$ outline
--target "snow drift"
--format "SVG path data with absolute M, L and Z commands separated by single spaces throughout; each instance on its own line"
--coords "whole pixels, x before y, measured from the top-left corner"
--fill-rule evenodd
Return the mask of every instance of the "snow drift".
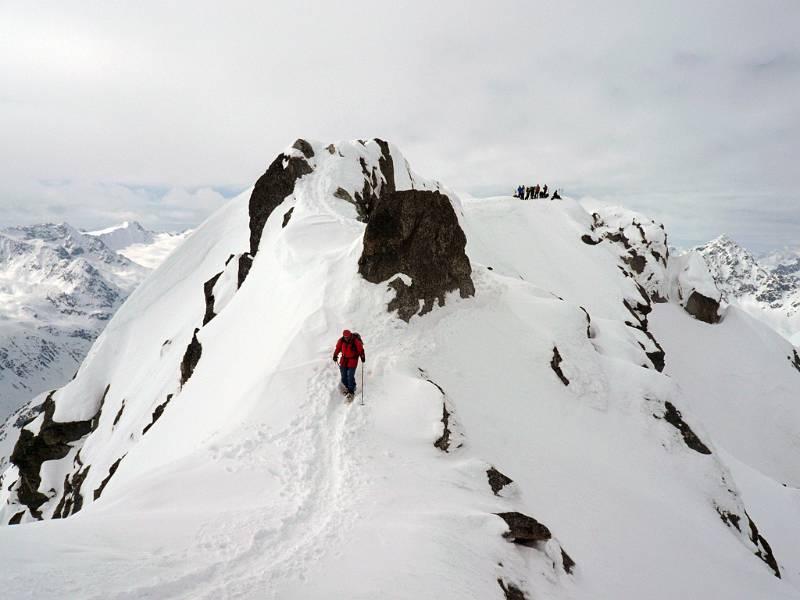
M 699 419 L 739 418 L 727 406 L 707 411 L 694 408 L 697 388 L 686 387 L 649 320 L 680 301 L 701 284 L 679 274 L 681 300 L 675 298 L 663 227 L 625 210 L 591 215 L 568 198 L 562 201 L 470 200 L 413 173 L 398 149 L 380 140 L 324 144 L 300 139 L 275 159 L 251 192 L 232 201 L 200 227 L 125 301 L 70 384 L 40 398 L 39 413 L 17 427 L 0 488 L 0 581 L 11 596 L 33 591 L 40 597 L 96 590 L 97 597 L 675 598 L 675 597 L 798 598 L 793 582 L 799 564 L 774 552 L 756 519 L 750 517 L 725 457 L 791 477 L 796 448 L 788 437 L 774 441 L 786 452 L 755 455 L 733 431 L 717 451 L 716 430 Z M 330 357 L 335 340 L 345 326 L 365 336 L 364 405 L 342 406 Z M 674 316 L 674 329 L 724 327 L 695 320 L 681 308 Z M 800 373 L 788 361 L 775 366 L 781 381 L 800 383 Z M 761 398 L 765 408 L 776 402 L 795 424 L 799 413 L 778 396 Z M 759 435 L 768 435 L 766 422 L 752 414 Z

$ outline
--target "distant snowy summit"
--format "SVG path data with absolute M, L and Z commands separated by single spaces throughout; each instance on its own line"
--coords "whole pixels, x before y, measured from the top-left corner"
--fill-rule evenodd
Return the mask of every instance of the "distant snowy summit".
M 753 316 L 765 322 L 795 344 L 800 344 L 800 249 L 786 249 L 768 254 L 758 258 L 726 235 L 721 236 L 692 250 L 701 256 L 708 267 L 725 302 L 736 304 Z
M 72 376 L 94 340 L 122 303 L 152 269 L 184 238 L 186 234 L 164 234 L 149 232 L 135 221 L 95 232 L 82 232 L 66 223 L 0 228 L 0 418 L 4 419 L 9 413 L 40 392 L 63 384 Z
M 137 263 L 149 269 L 154 269 L 183 241 L 191 230 L 176 233 L 168 232 L 156 232 L 148 230 L 136 221 L 124 221 L 123 223 L 103 229 L 84 232 L 88 235 L 98 238 L 109 248 Z

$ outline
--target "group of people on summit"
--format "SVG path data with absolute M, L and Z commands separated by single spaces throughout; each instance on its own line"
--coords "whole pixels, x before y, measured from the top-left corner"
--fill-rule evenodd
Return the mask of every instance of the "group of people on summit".
M 549 196 L 547 184 L 541 186 L 537 184 L 531 187 L 519 185 L 514 196 L 514 197 L 525 200 L 531 199 L 548 198 Z M 553 194 L 552 199 L 562 199 L 557 190 Z

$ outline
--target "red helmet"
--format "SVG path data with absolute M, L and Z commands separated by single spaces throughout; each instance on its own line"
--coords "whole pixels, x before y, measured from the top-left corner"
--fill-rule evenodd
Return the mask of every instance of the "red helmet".
M 346 329 L 343 332 L 343 337 L 347 338 L 351 336 L 351 331 Z

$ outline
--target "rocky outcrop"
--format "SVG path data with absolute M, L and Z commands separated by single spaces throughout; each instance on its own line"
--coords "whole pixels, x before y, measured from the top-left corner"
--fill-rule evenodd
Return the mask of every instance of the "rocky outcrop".
M 359 261 L 359 273 L 370 283 L 382 283 L 401 273 L 410 278 L 410 286 L 402 277 L 396 277 L 388 283 L 397 293 L 387 307 L 390 312 L 397 310 L 400 318 L 408 322 L 413 315 L 422 315 L 432 310 L 436 302 L 443 307 L 447 292 L 458 291 L 462 298 L 474 296 L 475 290 L 471 275 L 471 265 L 465 253 L 466 238 L 448 197 L 436 191 L 407 190 L 383 193 L 377 203 L 365 230 L 362 255 Z
M 15 489 L 19 502 L 27 507 L 34 518 L 41 519 L 40 507 L 49 500 L 48 496 L 39 491 L 41 480 L 41 467 L 44 462 L 64 458 L 72 448 L 71 444 L 91 432 L 93 422 L 97 417 L 83 421 L 65 422 L 58 422 L 53 419 L 55 411 L 55 402 L 52 391 L 45 400 L 41 424 L 36 434 L 28 429 L 22 429 L 9 460 L 18 468 L 19 476 Z
M 191 341 L 186 350 L 180 366 L 181 374 L 180 384 L 182 387 L 191 376 L 196 366 L 200 359 L 202 352 L 202 346 L 197 338 L 197 334 L 200 328 L 196 328 Z
M 214 310 L 214 298 L 213 289 L 223 272 L 219 272 L 204 283 L 205 312 L 202 324 L 204 326 L 216 316 Z
M 797 349 L 793 349 L 793 357 L 789 357 L 789 359 L 793 367 L 800 372 L 800 355 L 798 355 Z
M 516 544 L 527 546 L 533 546 L 538 542 L 544 542 L 551 539 L 552 535 L 549 529 L 532 517 L 518 512 L 495 513 L 505 521 L 508 526 L 508 531 L 503 534 L 504 537 Z
M 146 434 L 149 430 L 162 415 L 166 407 L 169 403 L 173 397 L 173 394 L 168 394 L 165 401 L 157 406 L 153 412 L 151 422 L 143 429 L 142 434 Z
M 564 374 L 560 366 L 563 360 L 557 347 L 554 346 L 553 351 L 553 355 L 551 360 L 550 365 L 552 369 L 556 374 L 565 386 L 568 386 L 570 382 Z
M 720 303 L 716 300 L 708 297 L 694 290 L 684 305 L 685 310 L 699 320 L 711 324 L 717 324 L 720 320 L 719 311 L 720 307 Z
M 94 500 L 99 499 L 103 492 L 106 486 L 110 480 L 116 472 L 120 464 L 124 457 L 124 456 L 118 459 L 113 463 L 109 469 L 109 473 L 103 480 L 98 488 L 94 490 L 93 496 Z
M 741 518 L 738 514 L 729 511 L 723 510 L 718 507 L 717 511 L 721 519 L 728 527 L 735 528 L 737 532 L 745 534 L 750 541 L 755 547 L 755 553 L 773 572 L 776 577 L 780 579 L 781 575 L 779 566 L 769 543 L 760 533 L 756 525 L 747 512 L 745 510 L 745 517 L 748 522 L 748 530 L 743 532 L 740 524 Z
M 250 198 L 249 203 L 250 255 L 253 256 L 257 253 L 263 229 L 269 217 L 275 208 L 281 204 L 286 197 L 293 193 L 296 181 L 304 175 L 311 173 L 312 169 L 307 160 L 313 156 L 313 150 L 306 140 L 296 140 L 294 148 L 301 152 L 303 156 L 289 155 L 282 153 L 271 163 L 267 170 L 257 181 Z
M 686 445 L 697 452 L 706 455 L 711 454 L 711 450 L 704 444 L 683 419 L 681 414 L 671 402 L 665 401 L 665 412 L 663 416 L 653 415 L 657 418 L 665 420 L 680 432 Z
M 498 584 L 504 593 L 506 600 L 527 600 L 527 597 L 522 590 L 513 584 L 514 583 L 506 582 L 501 578 L 497 579 Z
M 492 466 L 486 472 L 489 484 L 495 496 L 497 496 L 504 487 L 513 483 L 513 480 Z
M 65 518 L 81 510 L 83 503 L 83 498 L 81 494 L 81 488 L 85 479 L 89 472 L 91 466 L 86 466 L 81 469 L 83 465 L 80 459 L 80 450 L 76 455 L 74 463 L 79 468 L 75 473 L 65 475 L 62 497 L 53 514 L 53 519 Z
M 251 255 L 247 253 L 243 253 L 239 258 L 238 264 L 237 281 L 237 289 L 241 287 L 247 276 L 252 266 L 253 259 Z

